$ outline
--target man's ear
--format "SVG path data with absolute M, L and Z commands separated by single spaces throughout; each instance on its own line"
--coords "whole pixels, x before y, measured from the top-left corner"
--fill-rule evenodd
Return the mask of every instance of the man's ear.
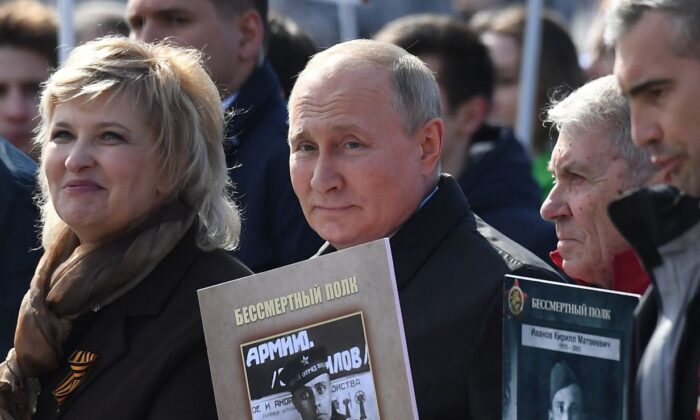
M 469 139 L 477 132 L 487 118 L 490 108 L 488 100 L 482 96 L 474 96 L 461 104 L 456 108 L 453 115 L 458 135 L 462 138 Z
M 241 13 L 237 18 L 237 23 L 241 36 L 239 40 L 238 51 L 238 55 L 243 62 L 247 61 L 256 60 L 262 48 L 264 37 L 264 23 L 260 14 L 255 9 L 250 9 Z
M 443 144 L 444 130 L 444 124 L 442 119 L 438 118 L 433 118 L 424 124 L 419 133 L 422 153 L 421 156 L 421 171 L 423 175 L 427 177 L 433 175 L 436 165 L 439 163 Z

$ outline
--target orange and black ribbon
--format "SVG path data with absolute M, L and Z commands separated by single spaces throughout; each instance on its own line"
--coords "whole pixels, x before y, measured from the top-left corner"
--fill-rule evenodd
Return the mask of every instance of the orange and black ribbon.
M 68 397 L 83 381 L 86 377 L 89 370 L 94 364 L 97 358 L 97 354 L 87 351 L 75 351 L 68 360 L 70 367 L 70 371 L 63 381 L 60 383 L 52 393 L 56 400 L 59 407 L 63 404 Z

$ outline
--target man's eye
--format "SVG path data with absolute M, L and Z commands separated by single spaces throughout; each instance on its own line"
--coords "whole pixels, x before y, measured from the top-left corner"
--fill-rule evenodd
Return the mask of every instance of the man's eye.
M 317 149 L 312 145 L 307 143 L 301 143 L 303 144 L 299 144 L 296 150 L 296 151 L 303 152 L 311 152 Z
M 183 16 L 173 15 L 169 17 L 169 23 L 172 25 L 183 25 L 188 23 L 189 19 Z
M 653 102 L 657 102 L 663 98 L 664 90 L 665 89 L 658 88 L 654 89 L 652 89 L 648 92 L 649 96 L 649 99 Z
M 41 82 L 29 82 L 22 85 L 22 93 L 25 98 L 29 98 L 33 99 L 38 98 L 38 95 L 41 89 Z

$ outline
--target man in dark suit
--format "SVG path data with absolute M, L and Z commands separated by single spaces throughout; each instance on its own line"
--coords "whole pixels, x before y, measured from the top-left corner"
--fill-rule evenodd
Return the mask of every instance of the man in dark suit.
M 391 246 L 418 410 L 421 418 L 473 418 L 494 419 L 501 417 L 501 294 L 503 275 L 509 273 L 559 280 L 558 275 L 536 256 L 490 227 L 471 212 L 468 201 L 453 177 L 440 174 L 440 160 L 444 131 L 439 88 L 431 71 L 418 59 L 399 47 L 375 41 L 359 40 L 339 44 L 315 56 L 300 75 L 290 97 L 290 167 L 293 186 L 310 226 L 327 242 L 319 252 L 326 253 L 385 237 L 391 237 Z
M 127 5 L 127 17 L 133 38 L 149 42 L 166 39 L 179 45 L 197 48 L 203 51 L 208 69 L 222 96 L 224 109 L 230 114 L 224 147 L 237 203 L 243 214 L 243 225 L 239 249 L 235 254 L 256 273 L 309 258 L 322 242 L 306 224 L 290 183 L 288 165 L 286 106 L 281 96 L 278 79 L 265 57 L 264 45 L 267 23 L 267 0 L 130 0 Z
M 0 352 L 3 356 L 12 348 L 17 316 L 22 298 L 28 290 L 30 281 L 41 253 L 38 249 L 37 233 L 35 228 L 38 218 L 38 210 L 32 201 L 36 180 L 36 163 L 22 152 L 0 137 Z

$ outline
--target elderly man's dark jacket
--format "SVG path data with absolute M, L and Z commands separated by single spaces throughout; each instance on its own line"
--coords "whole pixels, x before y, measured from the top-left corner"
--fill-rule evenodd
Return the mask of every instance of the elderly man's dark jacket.
M 28 288 L 41 252 L 35 249 L 38 245 L 36 226 L 38 219 L 38 210 L 32 200 L 36 184 L 36 162 L 0 137 L 0 354 L 4 357 L 12 346 L 19 307 L 22 299 Z
M 422 419 L 501 419 L 502 292 L 503 276 L 508 273 L 558 281 L 564 281 L 548 265 L 521 246 L 501 234 L 474 215 L 465 196 L 453 178 L 443 175 L 433 196 L 399 230 L 390 240 L 418 410 Z M 324 253 L 333 249 L 327 243 L 320 252 Z
M 232 105 L 227 111 L 236 113 L 230 118 L 226 131 L 225 151 L 230 178 L 234 182 L 236 203 L 242 211 L 243 223 L 240 246 L 235 255 L 256 273 L 309 258 L 323 242 L 308 226 L 291 184 L 289 168 L 289 147 L 287 141 L 287 107 L 281 96 L 279 82 L 270 65 L 266 62 L 251 75 L 242 87 Z
M 86 314 L 77 319 L 63 347 L 65 355 L 56 369 L 41 380 L 42 390 L 35 419 L 98 419 L 102 420 L 149 419 L 217 419 L 212 383 L 197 296 L 198 289 L 248 275 L 250 271 L 227 252 L 220 250 L 205 252 L 196 247 L 192 228 L 169 255 L 135 288 L 119 299 L 96 312 Z M 68 358 L 78 351 L 87 351 L 96 355 L 83 380 L 59 408 L 52 394 L 59 384 L 64 383 L 70 373 Z

